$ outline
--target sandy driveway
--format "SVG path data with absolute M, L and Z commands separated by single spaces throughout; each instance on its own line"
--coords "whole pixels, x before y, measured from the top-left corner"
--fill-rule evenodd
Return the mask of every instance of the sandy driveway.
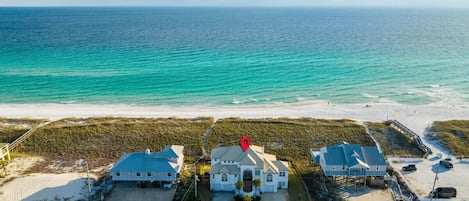
M 462 161 L 457 160 L 453 161 L 454 167 L 453 169 L 448 169 L 440 165 L 439 164 L 439 158 L 431 158 L 427 160 L 423 159 L 390 159 L 392 167 L 399 171 L 414 190 L 422 199 L 428 195 L 432 188 L 437 169 L 439 172 L 435 187 L 446 187 L 448 186 L 456 188 L 458 193 L 456 200 L 469 200 L 469 161 Z M 418 170 L 414 172 L 404 172 L 400 169 L 407 164 L 415 164 Z
M 111 193 L 105 200 L 108 201 L 130 201 L 128 200 L 137 201 L 167 201 L 172 200 L 175 194 L 176 190 L 176 186 L 174 186 L 168 190 L 160 188 L 152 187 L 142 188 L 138 188 L 135 182 L 118 182 L 115 187 Z

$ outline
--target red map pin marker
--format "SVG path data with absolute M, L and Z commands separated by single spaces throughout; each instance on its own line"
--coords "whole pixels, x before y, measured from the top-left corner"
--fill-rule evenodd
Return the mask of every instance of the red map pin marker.
M 246 137 L 242 137 L 240 140 L 240 145 L 242 148 L 244 152 L 249 148 L 251 142 L 250 138 Z

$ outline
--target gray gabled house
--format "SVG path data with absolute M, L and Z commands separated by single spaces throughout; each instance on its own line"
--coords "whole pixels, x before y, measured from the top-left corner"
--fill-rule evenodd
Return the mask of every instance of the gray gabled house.
M 320 151 L 310 150 L 310 152 L 314 162 L 320 164 L 321 168 L 326 176 L 353 176 L 357 177 L 378 176 L 386 176 L 386 161 L 383 154 L 379 148 L 375 146 L 361 146 L 358 144 L 349 144 L 343 141 L 335 145 L 321 148 Z

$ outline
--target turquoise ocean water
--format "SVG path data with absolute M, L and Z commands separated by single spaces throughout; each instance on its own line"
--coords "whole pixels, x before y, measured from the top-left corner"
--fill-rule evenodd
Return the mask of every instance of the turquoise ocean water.
M 469 103 L 469 10 L 358 8 L 0 8 L 0 103 L 80 103 L 103 104 L 170 105 L 210 105 L 290 103 L 311 100 L 324 100 L 339 104 L 388 102 L 417 105 L 440 102 Z

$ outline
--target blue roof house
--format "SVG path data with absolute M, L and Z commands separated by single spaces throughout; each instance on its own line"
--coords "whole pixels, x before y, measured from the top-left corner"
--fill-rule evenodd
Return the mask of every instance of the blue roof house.
M 113 181 L 176 181 L 177 178 L 182 168 L 184 156 L 183 153 L 183 146 L 175 145 L 167 146 L 160 152 L 151 153 L 149 149 L 145 150 L 145 152 L 134 152 L 123 155 L 113 166 L 110 171 Z
M 358 144 L 349 144 L 346 142 L 341 142 L 335 145 L 321 148 L 320 151 L 309 150 L 315 163 L 319 163 L 323 171 L 326 176 L 354 176 L 358 177 L 375 176 L 386 176 L 386 161 L 383 154 L 379 148 L 375 146 L 361 146 Z

